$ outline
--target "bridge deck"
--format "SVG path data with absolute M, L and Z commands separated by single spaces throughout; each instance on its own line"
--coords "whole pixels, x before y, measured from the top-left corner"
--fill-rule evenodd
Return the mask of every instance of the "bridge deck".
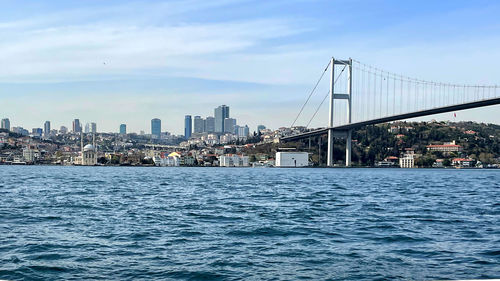
M 290 136 L 285 137 L 281 138 L 281 141 L 292 141 L 314 136 L 322 135 L 327 133 L 331 128 L 335 131 L 345 131 L 363 126 L 376 124 L 412 118 L 449 112 L 493 105 L 500 104 L 500 98 L 494 98 L 478 101 L 461 104 L 442 107 L 407 113 L 389 116 L 370 120 L 347 124 L 344 125 L 321 129 Z

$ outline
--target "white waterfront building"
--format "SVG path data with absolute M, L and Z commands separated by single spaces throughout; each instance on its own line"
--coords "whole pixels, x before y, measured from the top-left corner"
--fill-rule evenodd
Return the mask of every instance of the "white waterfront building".
M 308 154 L 307 152 L 277 152 L 276 155 L 275 159 L 276 163 L 276 167 L 306 167 L 309 165 Z
M 414 154 L 410 153 L 406 153 L 408 154 L 404 154 L 402 158 L 401 156 L 399 159 L 399 163 L 401 168 L 413 168 L 415 167 L 415 163 Z
M 228 155 L 223 155 L 219 156 L 219 166 L 222 167 L 244 167 L 249 166 L 249 158 L 248 156 L 244 156 L 231 154 L 226 154 Z
M 31 163 L 35 162 L 35 161 L 37 157 L 37 151 L 28 147 L 28 148 L 23 149 L 23 160 L 26 162 Z

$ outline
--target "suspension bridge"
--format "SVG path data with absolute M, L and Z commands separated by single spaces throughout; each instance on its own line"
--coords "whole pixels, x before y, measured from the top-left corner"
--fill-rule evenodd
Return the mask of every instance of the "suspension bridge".
M 472 85 L 451 84 L 417 79 L 385 71 L 352 59 L 346 60 L 336 60 L 332 57 L 291 125 L 292 128 L 317 89 L 326 72 L 330 69 L 330 85 L 328 91 L 305 127 L 308 127 L 325 101 L 329 98 L 328 127 L 280 138 L 282 142 L 293 141 L 328 134 L 327 166 L 332 167 L 334 163 L 333 154 L 333 148 L 334 138 L 342 138 L 346 140 L 346 166 L 351 166 L 351 140 L 352 130 L 364 126 L 448 112 L 500 104 L 500 86 Z

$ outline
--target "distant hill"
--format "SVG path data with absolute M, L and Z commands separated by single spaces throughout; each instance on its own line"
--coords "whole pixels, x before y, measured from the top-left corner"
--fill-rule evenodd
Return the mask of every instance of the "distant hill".
M 353 131 L 352 137 L 353 141 L 353 152 L 352 157 L 353 165 L 366 166 L 373 166 L 377 162 L 385 159 L 390 156 L 400 157 L 406 150 L 413 150 L 417 155 L 416 164 L 421 167 L 431 167 L 436 159 L 444 159 L 446 164 L 450 160 L 457 157 L 470 158 L 480 161 L 484 164 L 496 164 L 500 162 L 500 125 L 469 122 L 394 122 L 375 125 L 365 126 Z M 294 147 L 302 151 L 310 151 L 312 161 L 317 164 L 319 160 L 322 166 L 326 164 L 327 140 L 323 135 L 320 147 L 318 137 L 295 142 L 276 144 L 267 144 L 246 150 L 248 154 L 267 153 L 271 157 L 279 147 Z M 430 151 L 427 146 L 433 144 L 442 144 L 455 141 L 462 149 L 458 152 L 444 153 L 437 151 Z M 345 162 L 345 140 L 336 140 L 334 146 L 334 159 L 340 163 Z

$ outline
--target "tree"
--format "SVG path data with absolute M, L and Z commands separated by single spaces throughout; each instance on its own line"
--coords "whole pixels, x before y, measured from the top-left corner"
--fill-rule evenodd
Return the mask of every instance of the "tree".
M 256 156 L 252 154 L 251 156 L 250 154 L 249 161 L 250 162 L 256 162 L 257 161 Z
M 116 164 L 120 164 L 120 157 L 117 155 L 113 155 L 111 159 L 110 163 L 116 165 Z
M 107 164 L 108 162 L 106 158 L 104 157 L 100 157 L 97 159 L 97 163 L 102 164 Z

